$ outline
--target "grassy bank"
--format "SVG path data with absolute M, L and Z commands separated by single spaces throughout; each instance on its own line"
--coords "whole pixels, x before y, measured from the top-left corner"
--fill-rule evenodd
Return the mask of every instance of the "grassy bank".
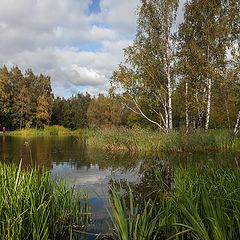
M 68 189 L 64 183 L 57 184 L 51 180 L 50 173 L 47 171 L 35 169 L 31 170 L 21 170 L 21 163 L 18 168 L 13 165 L 9 166 L 0 164 L 0 240 L 10 239 L 14 240 L 21 239 L 32 239 L 37 240 L 62 239 L 67 236 L 69 240 L 76 230 L 83 230 L 89 218 L 89 213 L 87 196 L 83 193 L 74 193 L 74 188 Z
M 62 126 L 57 126 L 57 125 L 55 126 L 45 126 L 45 128 L 43 129 L 32 128 L 19 130 L 16 130 L 8 133 L 8 135 L 15 136 L 29 137 L 40 136 L 60 136 L 77 135 L 82 134 L 83 130 L 80 129 L 78 130 L 73 131 Z
M 138 193 L 135 188 L 125 191 L 121 188 L 113 187 L 111 191 L 112 195 L 110 199 L 111 208 L 109 212 L 115 231 L 112 233 L 113 239 L 117 239 L 126 240 L 130 239 L 134 240 L 171 239 L 187 239 L 216 240 L 234 240 L 240 238 L 240 226 L 239 222 L 240 216 L 240 169 L 221 168 L 205 166 L 204 168 L 198 169 L 191 167 L 187 169 L 179 168 L 174 173 L 171 185 L 166 185 L 161 177 L 161 173 L 157 170 L 152 170 L 155 177 L 155 181 L 151 183 L 152 189 L 155 189 L 155 200 L 146 198 L 143 204 L 138 205 Z M 146 191 L 144 196 L 148 196 Z
M 90 131 L 88 133 L 88 144 L 91 145 L 105 148 L 111 151 L 128 151 L 132 152 L 141 151 L 149 151 L 154 152 L 158 151 L 181 152 L 209 151 L 226 150 L 240 150 L 240 138 L 238 137 L 231 141 L 230 136 L 231 136 L 231 132 L 227 130 L 211 130 L 207 133 L 203 131 L 187 133 L 182 131 L 175 131 L 168 133 L 163 133 L 156 131 L 145 129 L 139 129 L 112 128 L 114 129 L 109 129 Z
M 198 131 L 187 133 L 183 131 L 173 131 L 169 133 L 163 133 L 155 130 L 155 131 L 148 129 L 136 128 L 132 129 L 122 128 L 96 129 L 80 129 L 72 131 L 61 126 L 48 126 L 41 130 L 39 129 L 26 129 L 10 132 L 9 135 L 26 137 L 43 136 L 65 136 L 74 135 L 80 140 L 85 139 L 88 145 L 100 148 L 104 148 L 109 151 L 114 152 L 137 152 L 141 151 L 150 152 L 157 152 L 161 151 L 174 152 L 194 152 L 228 150 L 236 151 L 240 150 L 240 137 L 238 136 L 231 141 L 231 131 L 227 130 L 209 130 L 208 132 L 202 131 Z

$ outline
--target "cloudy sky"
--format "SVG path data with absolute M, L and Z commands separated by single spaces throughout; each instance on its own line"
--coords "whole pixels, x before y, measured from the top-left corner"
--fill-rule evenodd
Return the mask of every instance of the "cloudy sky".
M 108 81 L 112 71 L 115 69 L 122 59 L 123 55 L 122 49 L 129 45 L 135 34 L 136 20 L 136 16 L 135 12 L 139 0 L 32 0 L 0 0 L 0 66 L 5 65 L 9 67 L 17 65 L 23 70 L 30 68 L 36 73 L 43 73 L 51 76 L 53 91 L 58 96 L 68 97 L 77 92 L 83 92 L 87 91 L 91 93 L 104 92 L 108 87 Z

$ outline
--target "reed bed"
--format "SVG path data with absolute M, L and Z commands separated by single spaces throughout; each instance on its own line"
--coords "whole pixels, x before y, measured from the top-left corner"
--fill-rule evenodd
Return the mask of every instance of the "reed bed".
M 64 182 L 58 183 L 52 181 L 51 179 L 50 172 L 38 169 L 24 170 L 21 169 L 21 162 L 18 168 L 13 165 L 0 164 L 0 239 L 3 240 L 9 239 L 13 240 L 30 239 L 37 240 L 62 239 L 67 236 L 69 238 L 75 232 L 73 231 L 84 230 L 89 220 L 89 212 L 87 196 L 85 193 L 81 192 L 75 193 L 74 188 L 67 188 Z
M 159 178 L 159 171 L 155 169 L 155 183 L 159 190 L 156 194 L 155 202 L 146 198 L 141 206 L 135 203 L 139 193 L 133 188 L 125 192 L 121 187 L 119 192 L 116 187 L 111 190 L 111 196 L 110 200 L 111 206 L 109 213 L 114 229 L 112 235 L 112 239 L 131 240 L 140 239 L 144 240 L 157 239 L 182 239 L 221 240 L 235 240 L 240 239 L 240 170 L 236 169 L 205 166 L 199 169 L 192 167 L 184 168 L 180 167 L 175 170 L 172 181 L 171 186 L 165 184 L 163 179 Z
M 161 151 L 170 152 L 192 152 L 215 151 L 224 151 L 228 150 L 235 151 L 240 151 L 240 137 L 238 136 L 233 139 L 229 130 L 210 130 L 207 132 L 199 130 L 187 133 L 184 131 L 173 131 L 169 133 L 165 133 L 154 130 L 136 127 L 132 129 L 121 127 L 121 128 L 91 129 L 84 129 L 70 130 L 61 126 L 45 126 L 45 129 L 34 129 L 34 128 L 18 130 L 8 133 L 9 135 L 26 137 L 43 136 L 64 136 L 75 135 L 81 142 L 84 138 L 88 145 L 103 148 L 111 152 L 157 152 Z
M 53 126 L 46 126 L 42 129 L 34 128 L 29 128 L 18 130 L 11 132 L 7 133 L 12 136 L 18 136 L 27 137 L 32 136 L 30 137 L 41 136 L 64 136 L 71 135 L 75 134 L 76 135 L 80 134 L 80 130 L 76 131 L 72 131 L 62 126 L 55 125 Z
M 112 128 L 108 129 L 88 130 L 88 134 L 86 135 L 88 144 L 104 148 L 113 152 L 121 152 L 125 151 L 132 152 L 157 152 L 161 151 L 170 152 L 192 152 L 215 151 L 224 151 L 229 150 L 236 151 L 240 150 L 240 137 L 238 136 L 233 139 L 231 137 L 231 131 L 227 130 L 211 130 L 207 132 L 203 131 L 196 131 L 187 133 L 183 131 L 173 131 L 169 133 L 164 133 L 154 130 L 138 128 L 131 129 L 121 128 Z

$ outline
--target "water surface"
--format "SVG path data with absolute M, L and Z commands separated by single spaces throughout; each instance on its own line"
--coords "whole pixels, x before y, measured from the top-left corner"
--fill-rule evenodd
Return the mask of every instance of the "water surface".
M 154 164 L 164 166 L 166 170 L 164 174 L 169 174 L 176 165 L 182 165 L 187 167 L 190 163 L 199 166 L 204 164 L 223 165 L 230 165 L 238 167 L 240 163 L 240 153 L 236 152 L 226 152 L 218 153 L 214 152 L 196 153 L 150 153 L 146 154 L 120 153 L 111 153 L 104 150 L 86 146 L 86 141 L 82 141 L 77 136 L 61 137 L 41 137 L 27 138 L 7 136 L 0 136 L 0 161 L 10 163 L 19 163 L 21 159 L 24 166 L 28 166 L 34 162 L 38 165 L 43 166 L 51 170 L 52 177 L 57 180 L 64 178 L 67 184 L 76 188 L 82 188 L 88 193 L 92 216 L 91 215 L 92 223 L 89 230 L 93 233 L 104 232 L 108 230 L 106 209 L 109 183 L 112 180 L 129 182 L 133 184 L 143 184 L 138 186 L 144 189 L 144 182 L 148 181 L 144 177 L 144 172 L 147 165 L 151 166 Z M 92 236 L 86 236 L 81 239 L 96 239 Z

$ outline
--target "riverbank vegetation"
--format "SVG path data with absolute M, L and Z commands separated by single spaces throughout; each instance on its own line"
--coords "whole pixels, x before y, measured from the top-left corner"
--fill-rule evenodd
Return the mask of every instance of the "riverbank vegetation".
M 0 164 L 0 240 L 11 239 L 33 239 L 37 240 L 60 239 L 65 239 L 64 237 L 68 237 L 73 236 L 75 230 L 83 230 L 89 219 L 89 212 L 87 195 L 82 192 L 76 193 L 73 188 L 67 188 L 65 183 L 63 181 L 59 183 L 55 182 L 51 179 L 50 172 L 45 170 L 36 168 L 23 170 L 20 163 L 19 167 L 11 165 Z
M 141 183 L 132 186 L 120 185 L 115 183 L 111 189 L 110 208 L 109 213 L 114 226 L 113 239 L 117 239 L 126 240 L 131 239 L 135 240 L 142 239 L 148 240 L 157 239 L 174 239 L 231 240 L 238 239 L 240 235 L 240 227 L 239 223 L 240 213 L 240 173 L 239 169 L 224 168 L 209 166 L 205 166 L 198 168 L 191 166 L 185 168 L 179 167 L 174 170 L 174 173 L 168 172 L 166 176 L 157 168 L 151 168 L 149 173 L 144 175 L 147 179 L 143 178 Z M 145 189 L 141 188 L 144 180 Z
M 146 152 L 158 152 L 162 151 L 173 152 L 190 152 L 217 151 L 222 151 L 229 150 L 236 151 L 240 150 L 240 141 L 239 137 L 232 139 L 232 135 L 231 131 L 227 130 L 212 130 L 207 132 L 203 131 L 195 131 L 186 133 L 185 131 L 173 131 L 169 133 L 163 133 L 158 131 L 154 131 L 150 129 L 145 129 L 137 128 L 133 129 L 119 128 L 121 129 L 115 128 L 111 129 L 99 130 L 92 131 L 88 131 L 86 135 L 88 144 L 100 147 L 107 149 L 111 151 L 124 151 L 135 152 L 139 151 Z
M 231 130 L 210 130 L 207 132 L 201 130 L 188 132 L 183 130 L 173 131 L 166 133 L 148 128 L 142 128 L 138 127 L 130 128 L 126 128 L 122 127 L 118 128 L 115 127 L 111 128 L 91 128 L 72 130 L 59 126 L 50 126 L 43 129 L 24 129 L 7 133 L 8 135 L 21 137 L 25 138 L 43 136 L 47 137 L 50 136 L 75 136 L 79 142 L 84 142 L 87 146 L 101 148 L 113 152 L 130 152 L 134 153 L 141 152 L 150 152 L 154 153 L 163 151 L 164 152 L 192 152 L 215 151 L 240 151 L 240 140 L 239 136 L 233 137 Z

